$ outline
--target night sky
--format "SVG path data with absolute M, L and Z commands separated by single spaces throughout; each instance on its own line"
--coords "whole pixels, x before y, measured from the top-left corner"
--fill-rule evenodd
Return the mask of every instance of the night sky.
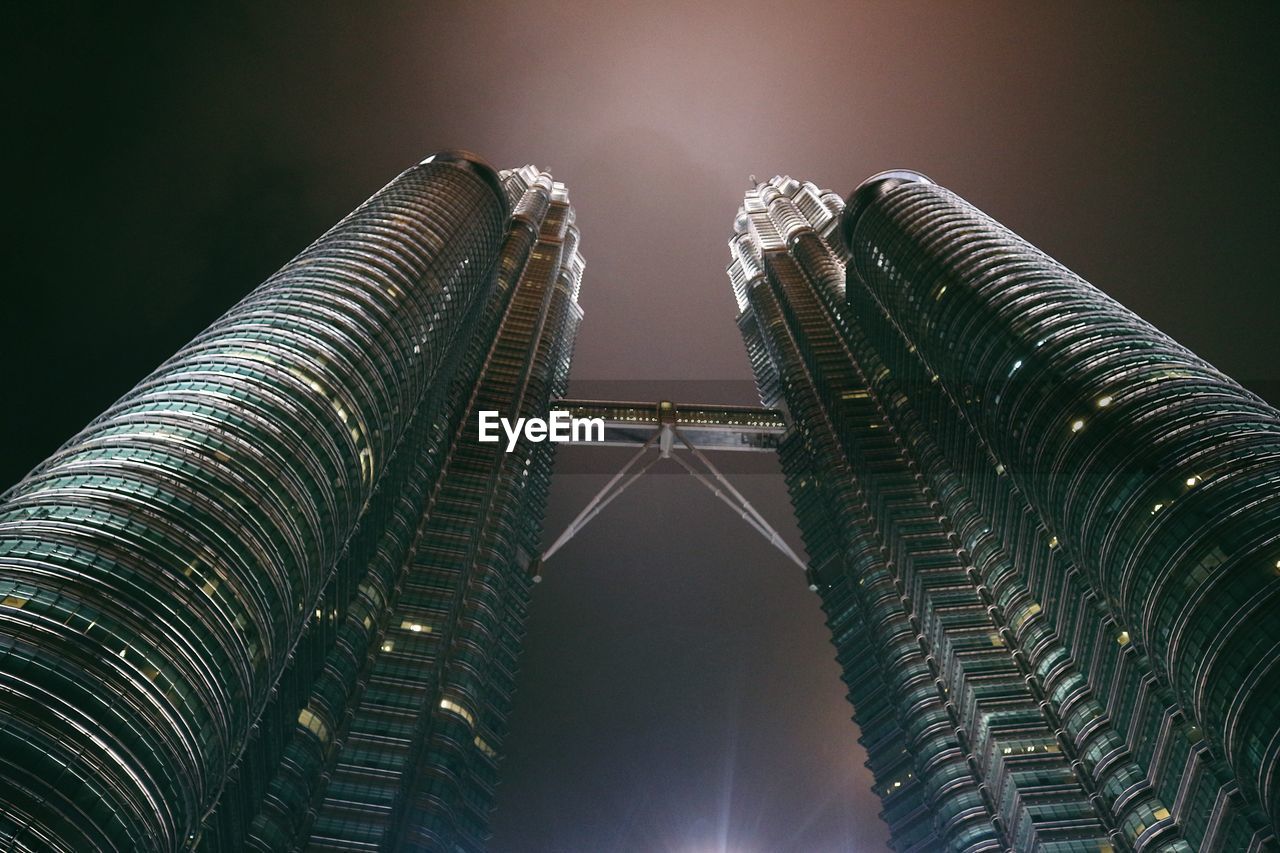
M 467 147 L 503 167 L 535 162 L 569 185 L 587 262 L 572 394 L 754 402 L 726 273 L 728 235 L 749 176 L 788 173 L 843 193 L 883 168 L 913 167 L 964 196 L 1274 403 L 1280 396 L 1280 313 L 1274 274 L 1280 186 L 1276 5 L 1216 9 L 1217 4 L 825 3 L 396 3 L 198 10 L 174 3 L 120 17 L 87 6 L 10 22 L 4 298 L 0 312 L 2 484 L 13 482 L 327 227 L 404 168 L 438 148 Z M 818 606 L 799 572 L 687 476 L 649 476 L 553 559 L 535 596 L 495 824 L 494 853 L 558 851 L 881 851 L 885 839 Z M 553 537 L 602 483 L 610 460 L 565 450 L 547 517 Z M 797 543 L 777 463 L 767 457 L 734 465 L 738 484 Z

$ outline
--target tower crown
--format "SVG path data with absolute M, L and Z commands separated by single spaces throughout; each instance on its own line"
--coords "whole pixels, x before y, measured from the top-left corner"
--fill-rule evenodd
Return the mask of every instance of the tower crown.
M 866 179 L 853 190 L 847 198 L 840 226 L 843 239 L 846 245 L 850 244 L 856 222 L 871 203 L 887 195 L 898 187 L 908 183 L 923 183 L 930 184 L 935 183 L 923 174 L 912 170 L 899 169 L 880 172 Z

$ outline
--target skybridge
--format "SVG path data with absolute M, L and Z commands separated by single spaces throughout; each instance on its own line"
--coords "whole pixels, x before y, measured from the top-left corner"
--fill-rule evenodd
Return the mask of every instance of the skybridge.
M 710 452 L 774 452 L 790 427 L 783 411 L 761 407 L 678 404 L 671 401 L 637 402 L 565 399 L 555 402 L 550 409 L 568 411 L 573 418 L 598 418 L 604 421 L 604 441 L 577 441 L 569 443 L 591 446 L 636 447 L 636 452 L 589 502 L 555 541 L 531 567 L 535 582 L 541 580 L 541 567 L 618 496 L 662 459 L 671 459 L 741 517 L 751 527 L 792 562 L 804 570 L 806 564 L 749 501 L 729 481 L 706 454 Z

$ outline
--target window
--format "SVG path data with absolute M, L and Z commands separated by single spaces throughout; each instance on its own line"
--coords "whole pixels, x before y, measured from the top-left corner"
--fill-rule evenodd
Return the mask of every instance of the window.
M 308 708 L 304 708 L 300 713 L 298 719 L 298 723 L 312 732 L 319 738 L 322 743 L 327 743 L 329 738 L 329 729 L 320 716 L 314 713 Z
M 450 712 L 464 719 L 469 725 L 474 726 L 475 722 L 474 715 L 466 708 L 460 704 L 444 697 L 440 702 L 440 708 Z

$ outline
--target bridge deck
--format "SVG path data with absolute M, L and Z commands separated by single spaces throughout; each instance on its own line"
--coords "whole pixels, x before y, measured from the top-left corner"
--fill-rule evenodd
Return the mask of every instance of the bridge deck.
M 595 445 L 641 447 L 662 427 L 671 424 L 692 444 L 701 450 L 774 451 L 788 428 L 782 411 L 762 407 L 691 404 L 676 404 L 669 401 L 649 402 L 574 400 L 555 401 L 551 409 L 566 410 L 575 418 L 603 418 L 605 427 L 603 442 L 588 442 Z

